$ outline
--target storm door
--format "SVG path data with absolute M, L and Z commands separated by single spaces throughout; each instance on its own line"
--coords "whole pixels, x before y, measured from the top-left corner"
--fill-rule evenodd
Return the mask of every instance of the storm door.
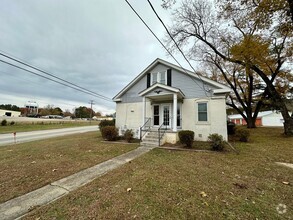
M 158 105 L 154 105 L 153 108 L 153 125 L 155 126 L 159 126 L 160 124 L 160 106 Z

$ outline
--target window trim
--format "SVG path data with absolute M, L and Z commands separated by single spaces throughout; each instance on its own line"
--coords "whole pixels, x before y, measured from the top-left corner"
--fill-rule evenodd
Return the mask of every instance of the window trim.
M 167 70 L 162 71 L 154 72 L 153 72 L 149 75 L 151 75 L 151 81 L 150 79 L 151 84 L 150 86 L 154 85 L 156 83 L 160 83 L 164 85 L 167 85 Z M 165 81 L 164 79 L 165 83 L 163 83 L 165 84 L 161 83 L 161 76 L 164 75 Z M 153 76 L 155 73 L 156 75 L 156 82 L 153 82 L 154 77 Z
M 196 103 L 196 123 L 199 124 L 210 124 L 210 120 L 209 107 L 209 102 L 207 101 L 199 101 L 197 102 Z M 199 118 L 199 104 L 206 104 L 206 108 L 207 108 L 206 112 L 207 120 L 205 121 L 200 121 Z

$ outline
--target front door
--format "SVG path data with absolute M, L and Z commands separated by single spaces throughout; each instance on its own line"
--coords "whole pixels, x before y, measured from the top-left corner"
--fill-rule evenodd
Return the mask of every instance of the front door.
M 160 126 L 163 124 L 164 127 L 170 128 L 172 124 L 171 121 L 172 114 L 171 113 L 171 104 L 155 104 L 157 105 L 153 105 L 153 125 L 156 126 Z
M 155 126 L 159 126 L 160 124 L 160 105 L 154 105 L 153 108 L 153 125 Z

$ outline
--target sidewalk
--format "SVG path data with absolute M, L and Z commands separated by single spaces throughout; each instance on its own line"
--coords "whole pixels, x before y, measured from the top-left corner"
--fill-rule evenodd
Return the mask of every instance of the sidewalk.
M 29 193 L 0 204 L 0 220 L 7 220 L 19 218 L 23 216 L 36 206 L 39 206 L 47 204 L 64 196 L 70 192 L 88 183 L 114 169 L 148 152 L 155 147 L 138 147 L 137 149 L 133 150 L 122 155 L 116 157 L 92 167 L 86 169 L 65 178 L 61 179 L 43 187 Z

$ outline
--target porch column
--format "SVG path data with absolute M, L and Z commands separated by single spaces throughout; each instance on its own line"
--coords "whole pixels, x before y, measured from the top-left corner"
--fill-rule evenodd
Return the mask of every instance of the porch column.
M 140 126 L 143 126 L 145 122 L 145 110 L 146 112 L 145 107 L 146 104 L 145 103 L 146 99 L 144 95 L 143 97 L 143 102 L 142 100 L 143 105 L 142 110 L 142 125 Z
M 173 96 L 173 129 L 172 129 L 175 133 L 177 130 L 177 93 L 174 93 Z

